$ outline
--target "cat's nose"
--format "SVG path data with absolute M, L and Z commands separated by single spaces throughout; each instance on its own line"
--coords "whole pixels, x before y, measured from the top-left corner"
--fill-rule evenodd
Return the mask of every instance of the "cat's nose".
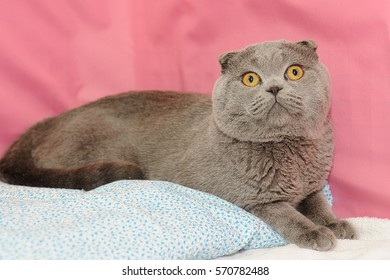
M 277 86 L 273 86 L 271 87 L 267 90 L 265 91 L 272 93 L 274 95 L 275 95 L 282 89 L 284 88 Z

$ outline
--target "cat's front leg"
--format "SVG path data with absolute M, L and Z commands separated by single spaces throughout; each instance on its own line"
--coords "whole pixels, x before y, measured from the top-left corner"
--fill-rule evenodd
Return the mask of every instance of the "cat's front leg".
M 325 195 L 322 190 L 321 190 L 310 195 L 302 201 L 298 208 L 300 212 L 316 224 L 325 226 L 332 230 L 336 237 L 340 239 L 357 239 L 357 234 L 355 230 L 352 225 L 348 222 L 343 220 L 338 220 L 334 214 L 329 204 L 326 199 Z
M 289 204 L 285 202 L 275 202 L 271 203 L 259 205 L 253 208 L 251 212 L 257 216 L 269 225 L 286 239 L 289 243 L 293 243 L 299 246 L 299 247 L 312 249 L 320 251 L 326 251 L 334 248 L 337 240 L 335 236 L 331 230 L 324 226 L 314 224 L 314 223 L 299 212 Z

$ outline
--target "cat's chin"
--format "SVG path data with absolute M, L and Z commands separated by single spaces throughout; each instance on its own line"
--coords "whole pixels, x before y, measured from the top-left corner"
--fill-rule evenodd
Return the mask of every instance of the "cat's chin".
M 275 102 L 266 115 L 266 124 L 275 127 L 283 127 L 287 125 L 292 120 L 291 115 L 286 108 L 282 105 L 276 102 Z

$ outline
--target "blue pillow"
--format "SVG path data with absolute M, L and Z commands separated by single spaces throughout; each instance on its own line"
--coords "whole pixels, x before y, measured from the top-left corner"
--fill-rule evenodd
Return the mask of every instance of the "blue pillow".
M 0 182 L 0 259 L 209 259 L 231 254 L 243 249 L 261 248 L 285 245 L 285 240 L 261 220 L 236 206 L 215 196 L 172 183 L 160 181 L 117 181 L 88 192 L 77 190 L 12 186 Z M 329 187 L 325 187 L 329 195 Z

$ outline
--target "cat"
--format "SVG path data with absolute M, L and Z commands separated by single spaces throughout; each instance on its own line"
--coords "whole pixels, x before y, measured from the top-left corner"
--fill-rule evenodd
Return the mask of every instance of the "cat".
M 170 181 L 215 195 L 233 203 L 259 217 L 277 231 L 289 242 L 304 248 L 326 251 L 335 247 L 337 238 L 346 239 L 358 238 L 355 229 L 346 220 L 338 220 L 328 204 L 322 189 L 331 169 L 333 154 L 333 135 L 329 116 L 330 104 L 330 85 L 328 71 L 319 61 L 316 42 L 310 40 L 295 42 L 281 40 L 258 43 L 220 56 L 221 74 L 215 84 L 212 96 L 153 91 L 145 92 L 130 92 L 104 98 L 45 120 L 32 127 L 11 145 L 0 162 L 0 174 L 7 183 L 40 187 L 79 188 L 88 191 L 106 183 L 122 179 L 146 179 Z

